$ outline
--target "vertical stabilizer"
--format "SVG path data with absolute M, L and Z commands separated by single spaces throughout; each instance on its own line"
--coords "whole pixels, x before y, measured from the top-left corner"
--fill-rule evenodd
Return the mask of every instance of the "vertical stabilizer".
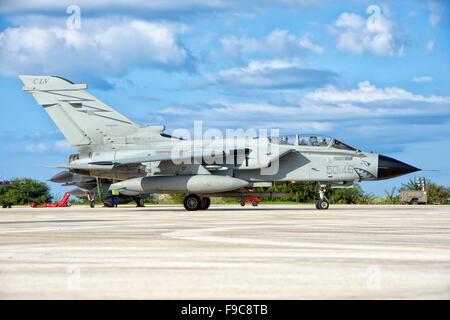
M 80 150 L 85 149 L 94 149 L 96 145 L 103 145 L 105 140 L 118 140 L 133 132 L 139 126 L 118 112 L 88 93 L 86 84 L 75 84 L 63 78 L 52 76 L 25 76 L 21 75 L 20 78 L 24 84 L 23 90 L 28 93 L 31 93 L 36 100 L 38 104 L 41 104 L 74 149 Z

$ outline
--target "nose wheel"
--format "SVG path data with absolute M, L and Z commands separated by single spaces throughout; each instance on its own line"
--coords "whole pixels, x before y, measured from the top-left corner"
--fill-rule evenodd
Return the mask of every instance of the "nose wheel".
M 321 200 L 318 200 L 316 203 L 316 208 L 320 210 L 324 210 L 328 209 L 329 205 L 329 202 L 325 199 Z
M 320 198 L 321 199 L 316 202 L 316 208 L 320 210 L 325 210 L 329 208 L 329 204 L 328 200 L 325 195 L 326 191 L 326 185 L 322 184 L 320 184 L 318 190 Z

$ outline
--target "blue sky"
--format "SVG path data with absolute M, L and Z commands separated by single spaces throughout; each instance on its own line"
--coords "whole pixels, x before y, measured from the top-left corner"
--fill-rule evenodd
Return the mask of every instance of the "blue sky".
M 40 165 L 65 163 L 73 151 L 48 116 L 32 97 L 22 92 L 18 74 L 58 75 L 79 83 L 88 83 L 90 92 L 139 124 L 165 124 L 168 133 L 177 128 L 192 129 L 195 120 L 203 120 L 203 127 L 210 128 L 279 128 L 282 134 L 317 133 L 336 137 L 357 148 L 391 156 L 420 168 L 440 171 L 419 173 L 438 183 L 450 186 L 449 160 L 450 156 L 449 13 L 450 7 L 447 1 L 338 1 L 285 0 L 245 1 L 166 1 L 118 0 L 113 2 L 80 0 L 76 2 L 49 0 L 34 3 L 23 0 L 7 0 L 0 3 L 0 75 L 1 105 L 0 174 L 3 178 L 24 177 L 46 180 L 59 171 L 40 167 Z M 363 183 L 364 190 L 379 195 L 410 178 L 406 176 L 392 180 Z M 80 8 L 80 28 L 73 24 L 73 13 L 65 12 L 72 3 Z M 64 192 L 60 186 L 51 183 L 53 193 Z

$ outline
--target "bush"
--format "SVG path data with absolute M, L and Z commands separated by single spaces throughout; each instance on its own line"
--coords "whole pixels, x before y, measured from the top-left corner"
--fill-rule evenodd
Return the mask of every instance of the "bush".
M 186 193 L 177 193 L 173 194 L 170 194 L 170 198 L 174 204 L 182 204 L 184 199 L 188 194 Z
M 52 201 L 52 197 L 49 192 L 49 186 L 44 182 L 39 182 L 35 180 L 31 179 L 16 179 L 10 183 L 17 189 L 4 188 L 0 188 L 0 204 L 19 205 L 24 205 L 33 203 L 46 203 Z
M 386 196 L 383 201 L 383 204 L 399 204 L 401 203 L 400 196 L 397 191 L 397 188 L 395 187 L 390 190 L 392 191 L 385 190 Z

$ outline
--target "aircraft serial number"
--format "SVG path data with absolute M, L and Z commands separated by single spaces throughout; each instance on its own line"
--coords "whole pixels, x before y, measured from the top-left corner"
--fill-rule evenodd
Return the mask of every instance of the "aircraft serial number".
M 36 86 L 36 84 L 41 84 L 41 85 L 49 83 L 48 82 L 48 78 L 35 78 L 33 81 L 33 82 Z
M 352 166 L 327 166 L 327 174 L 350 174 L 354 173 L 354 170 Z

